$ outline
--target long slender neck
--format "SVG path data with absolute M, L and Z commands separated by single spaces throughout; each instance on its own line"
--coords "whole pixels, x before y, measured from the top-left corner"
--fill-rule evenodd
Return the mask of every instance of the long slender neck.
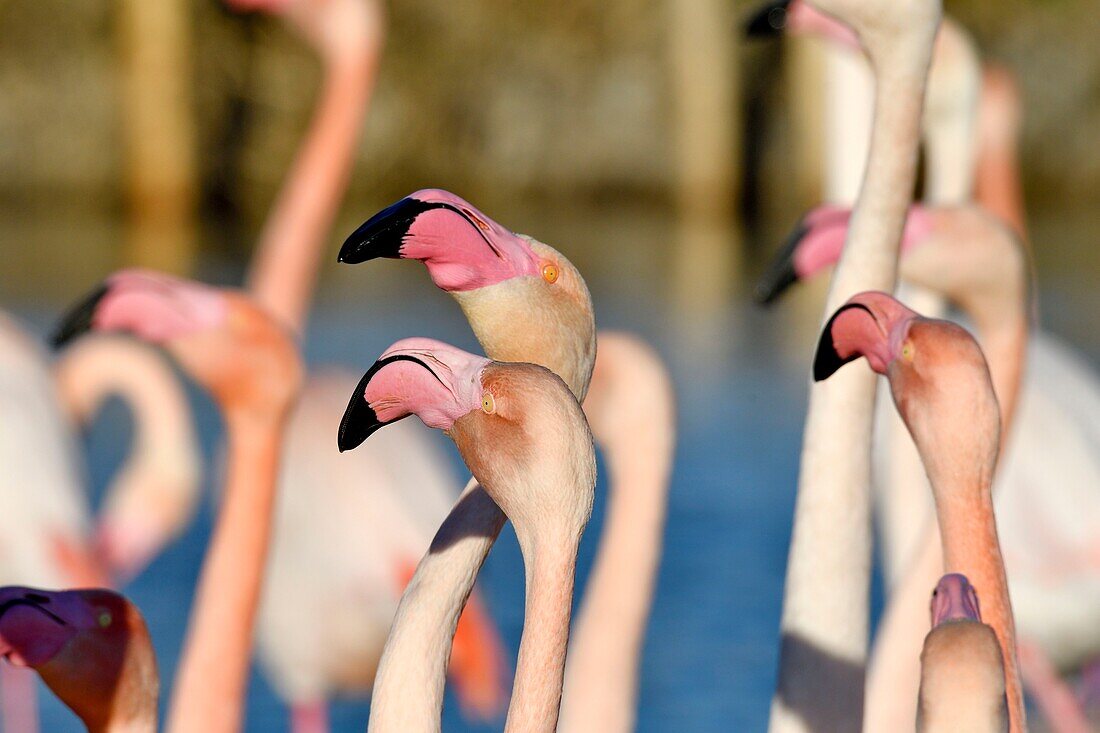
M 134 416 L 135 443 L 119 472 L 120 476 L 142 469 L 169 471 L 179 486 L 197 486 L 198 459 L 190 412 L 183 390 L 169 366 L 146 346 L 118 336 L 94 336 L 65 351 L 55 365 L 55 375 L 61 396 L 74 420 L 86 424 L 108 397 L 117 396 L 129 407 Z
M 672 414 L 651 416 L 634 421 L 627 439 L 602 441 L 610 478 L 609 502 L 595 563 L 589 577 L 571 642 L 559 730 L 564 732 L 593 731 L 625 733 L 634 729 L 640 660 L 660 562 L 672 452 L 671 428 Z M 604 437 L 595 416 L 589 418 L 596 436 Z M 645 401 L 652 401 L 656 395 L 648 394 Z
M 973 314 L 987 360 L 993 385 L 1001 408 L 1002 424 L 1002 436 L 1007 435 L 1012 426 L 1019 397 L 1026 357 L 1026 348 L 1029 329 L 1029 323 L 1024 299 L 1017 298 L 1014 303 L 1006 304 L 1006 308 L 998 313 Z M 1001 446 L 1002 451 L 1008 441 L 1002 437 Z
M 524 629 L 519 651 L 514 685 L 505 728 L 506 733 L 552 733 L 556 730 L 561 699 L 569 634 L 569 627 L 579 536 L 566 533 L 556 533 L 528 542 L 521 540 L 526 570 L 526 599 Z
M 374 733 L 436 733 L 440 730 L 444 688 L 452 643 L 460 614 L 472 589 L 477 575 L 505 520 L 503 513 L 476 481 L 471 480 L 437 533 L 427 554 L 421 561 L 400 602 L 375 677 L 368 730 Z
M 1008 697 L 1012 732 L 1027 729 L 1023 713 L 1022 689 L 1018 672 L 1015 629 L 1007 581 L 998 539 L 991 493 L 992 469 L 966 476 L 957 471 L 938 471 L 934 456 L 925 455 L 936 503 L 937 518 L 941 533 L 945 573 L 964 573 L 970 580 L 980 597 L 983 620 L 993 628 L 999 640 L 1005 664 L 1006 692 Z
M 870 444 L 875 391 L 874 375 L 863 367 L 844 371 L 811 388 L 805 431 L 784 601 L 778 687 L 772 707 L 771 730 L 860 729 L 862 716 L 864 665 L 867 651 L 870 561 Z M 876 97 L 871 144 L 863 185 L 852 217 L 846 245 L 835 272 L 825 311 L 825 318 L 856 292 L 869 289 L 893 291 L 900 238 L 914 183 L 925 79 L 935 30 L 922 19 L 892 45 L 874 55 Z
M 981 85 L 981 70 L 972 42 L 961 26 L 949 19 L 944 19 L 937 37 L 926 96 L 925 128 L 926 180 L 924 200 L 931 205 L 956 205 L 968 202 L 972 196 L 974 184 L 977 111 Z
M 266 224 L 247 279 L 247 287 L 254 297 L 295 332 L 301 332 L 306 319 L 324 245 L 348 182 L 356 143 L 372 91 L 378 55 L 366 54 L 363 58 L 327 68 L 321 95 L 307 135 Z
M 152 704 L 148 710 L 144 710 L 138 715 L 132 717 L 126 721 L 109 722 L 101 726 L 97 726 L 85 723 L 88 733 L 154 733 L 157 729 L 156 700 L 152 699 Z
M 170 732 L 230 733 L 240 730 L 251 655 L 254 623 L 268 546 L 283 425 L 281 419 L 261 420 L 231 412 L 226 415 L 228 439 L 228 474 L 222 502 L 199 580 L 184 649 L 165 728 Z

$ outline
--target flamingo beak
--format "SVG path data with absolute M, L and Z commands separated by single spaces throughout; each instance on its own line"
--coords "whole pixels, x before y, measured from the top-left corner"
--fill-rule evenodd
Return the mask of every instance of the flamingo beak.
M 977 593 L 964 574 L 952 573 L 942 577 L 934 590 L 931 603 L 931 620 L 933 628 L 947 621 L 982 621 Z
M 792 0 L 769 0 L 753 14 L 744 26 L 745 35 L 750 38 L 760 38 L 777 36 L 782 34 L 786 27 L 788 6 Z
M 407 417 L 411 411 L 389 420 L 381 420 L 364 396 L 374 376 L 385 367 L 398 361 L 409 361 L 420 365 L 430 372 L 429 366 L 419 359 L 406 355 L 395 355 L 377 360 L 365 374 L 358 384 L 346 409 L 340 424 L 338 436 L 338 446 L 341 453 L 358 447 L 371 435 L 382 427 Z
M 53 347 L 59 348 L 82 335 L 92 330 L 96 311 L 100 303 L 109 291 L 108 283 L 103 283 L 69 310 L 62 318 L 49 340 Z
M 72 628 L 62 617 L 50 610 L 51 600 L 49 595 L 31 588 L 15 587 L 0 588 L 0 653 L 13 665 L 35 667 L 50 660 L 64 645 L 72 635 Z
M 361 379 L 349 403 L 339 428 L 338 443 L 341 452 L 355 448 L 381 427 L 413 414 L 417 415 L 425 425 L 446 431 L 462 416 L 482 406 L 483 394 L 480 373 L 490 361 L 435 340 L 409 337 L 392 345 Z
M 344 242 L 338 256 L 338 263 L 357 264 L 377 258 L 401 258 L 401 248 L 405 237 L 418 216 L 429 210 L 440 208 L 454 208 L 442 203 L 427 202 L 410 196 L 402 199 L 374 215 L 352 233 Z
M 847 333 L 842 334 L 838 324 L 842 327 L 853 321 L 853 314 L 863 311 L 874 321 L 875 316 L 871 309 L 861 303 L 848 303 L 837 310 L 824 327 L 815 355 L 813 365 L 813 376 L 816 383 L 831 377 L 839 368 L 861 356 L 860 352 L 854 348 L 845 348 L 839 342 L 842 337 L 847 341 Z M 845 333 L 851 329 L 844 329 Z
M 789 235 L 776 256 L 765 270 L 762 276 L 754 289 L 754 298 L 758 304 L 766 306 L 770 305 L 791 286 L 798 282 L 799 278 L 794 265 L 794 257 L 803 239 L 810 230 L 809 225 L 802 219 Z

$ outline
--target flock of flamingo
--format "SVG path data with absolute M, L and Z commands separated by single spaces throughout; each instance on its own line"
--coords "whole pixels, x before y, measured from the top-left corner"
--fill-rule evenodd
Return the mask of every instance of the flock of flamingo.
M 371 731 L 438 731 L 448 675 L 467 715 L 491 721 L 507 708 L 505 730 L 624 733 L 635 728 L 639 664 L 660 558 L 676 421 L 672 383 L 658 354 L 635 335 L 597 331 L 591 297 L 580 273 L 557 249 L 507 229 L 452 192 L 421 189 L 374 215 L 345 240 L 338 261 L 351 265 L 382 257 L 417 260 L 462 309 L 485 357 L 425 338 L 404 338 L 386 349 L 360 378 L 337 367 L 306 373 L 299 348 L 328 235 L 342 198 L 380 57 L 384 23 L 377 0 L 230 0 L 234 6 L 276 13 L 321 54 L 325 78 L 310 127 L 261 237 L 244 288 L 228 290 L 141 269 L 116 272 L 64 316 L 52 338 L 61 355 L 53 362 L 13 319 L 0 320 L 0 398 L 9 414 L 0 435 L 13 493 L 0 520 L 0 579 L 0 626 L 0 715 L 6 732 L 37 731 L 33 673 L 94 732 L 133 733 L 157 730 L 160 676 L 140 610 L 112 588 L 135 576 L 186 527 L 196 505 L 202 468 L 187 399 L 164 355 L 214 399 L 224 421 L 225 466 L 215 527 L 205 554 L 164 727 L 178 733 L 239 731 L 253 652 L 290 709 L 294 733 L 328 731 L 327 701 L 335 695 L 371 692 Z M 829 45 L 827 203 L 805 215 L 756 290 L 764 303 L 832 266 L 833 274 L 814 360 L 780 632 L 780 662 L 771 731 L 1025 731 L 1025 690 L 1052 731 L 1091 731 L 1082 690 L 1062 675 L 1082 669 L 1087 683 L 1100 653 L 1100 548 L 1094 532 L 1100 479 L 1090 429 L 1100 383 L 1064 345 L 1031 330 L 1032 285 L 1015 149 L 1020 107 L 1010 75 L 982 64 L 966 31 L 942 14 L 939 0 L 771 0 L 748 24 L 749 35 L 812 34 Z M 473 586 L 506 520 L 514 525 L 526 573 L 525 621 L 510 695 L 503 642 Z M 135 443 L 96 516 L 89 513 L 75 430 L 111 395 L 122 397 L 135 415 Z M 571 619 L 578 546 L 592 510 L 596 444 L 611 476 L 609 514 L 576 620 Z M 878 509 L 889 598 L 886 614 L 869 650 L 872 506 Z M 451 437 L 473 478 L 458 492 L 436 447 L 408 416 Z M 911 202 L 922 145 L 926 163 L 924 203 Z M 941 317 L 955 305 L 978 336 Z

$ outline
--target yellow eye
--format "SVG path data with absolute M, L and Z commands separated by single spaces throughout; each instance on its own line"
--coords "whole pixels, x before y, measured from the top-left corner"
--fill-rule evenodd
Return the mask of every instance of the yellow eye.
M 101 610 L 98 615 L 97 620 L 98 623 L 101 628 L 106 628 L 110 626 L 113 620 L 112 614 L 106 610 Z
M 557 266 L 549 263 L 543 266 L 542 271 L 542 277 L 549 283 L 554 284 L 558 278 L 559 274 Z
M 901 351 L 901 355 L 904 359 L 908 361 L 912 361 L 914 354 L 914 349 L 912 343 L 907 341 L 903 345 Z
M 495 401 L 493 395 L 489 392 L 485 392 L 482 397 L 481 406 L 482 410 L 487 414 L 493 414 L 495 410 Z

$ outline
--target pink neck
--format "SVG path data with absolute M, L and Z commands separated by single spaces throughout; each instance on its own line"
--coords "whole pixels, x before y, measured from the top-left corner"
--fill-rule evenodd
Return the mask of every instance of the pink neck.
M 308 133 L 266 224 L 247 279 L 247 288 L 259 302 L 295 332 L 301 332 L 306 319 L 323 249 L 349 178 L 356 144 L 374 84 L 378 57 L 369 56 L 352 63 L 328 68 L 320 98 Z
M 283 427 L 282 423 L 262 424 L 230 412 L 225 418 L 229 445 L 228 474 L 216 525 L 205 558 L 194 601 L 184 649 L 169 710 L 166 729 L 170 732 L 234 733 L 240 730 L 252 647 L 254 621 L 266 559 Z
M 519 651 L 515 680 L 505 728 L 506 733 L 554 733 L 557 727 L 565 667 L 577 551 L 576 540 L 551 536 L 544 540 L 535 540 L 524 552 L 527 573 L 524 630 Z

